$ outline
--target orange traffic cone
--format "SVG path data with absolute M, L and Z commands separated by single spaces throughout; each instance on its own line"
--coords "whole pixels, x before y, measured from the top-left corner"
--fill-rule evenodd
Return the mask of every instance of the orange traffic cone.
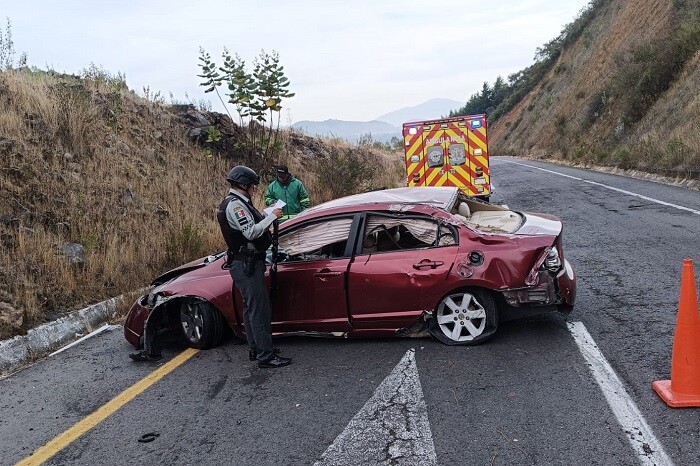
M 700 320 L 694 275 L 693 263 L 691 259 L 685 259 L 683 263 L 680 298 L 672 356 L 671 380 L 654 381 L 651 386 L 669 407 L 700 407 Z

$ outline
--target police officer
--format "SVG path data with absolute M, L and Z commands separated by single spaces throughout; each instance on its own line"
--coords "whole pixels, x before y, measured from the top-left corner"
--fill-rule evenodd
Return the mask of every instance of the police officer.
M 235 167 L 228 173 L 227 180 L 231 186 L 229 193 L 219 206 L 217 217 L 220 227 L 228 248 L 227 266 L 234 283 L 244 299 L 244 321 L 249 350 L 249 359 L 258 361 L 258 366 L 264 368 L 282 367 L 291 364 L 291 358 L 285 358 L 278 355 L 278 350 L 273 348 L 272 343 L 270 302 L 264 278 L 266 249 L 271 245 L 272 239 L 269 228 L 275 220 L 283 215 L 282 209 L 274 209 L 270 215 L 264 217 L 252 204 L 252 198 L 260 179 L 253 169 L 240 165 Z

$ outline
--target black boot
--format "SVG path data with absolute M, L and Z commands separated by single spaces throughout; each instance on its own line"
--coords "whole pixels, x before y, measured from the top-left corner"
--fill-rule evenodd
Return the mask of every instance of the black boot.
M 257 358 L 257 353 L 255 350 L 251 349 L 249 349 L 249 360 L 251 361 L 255 361 Z M 281 352 L 279 348 L 273 348 L 273 357 Z
M 283 367 L 291 364 L 292 360 L 291 358 L 287 358 L 276 355 L 270 359 L 266 361 L 261 361 L 257 363 L 260 368 L 274 368 Z
M 148 354 L 145 350 L 141 350 L 134 353 L 129 354 L 129 357 L 133 360 L 139 362 L 148 362 L 157 361 L 163 358 L 161 354 L 152 355 Z

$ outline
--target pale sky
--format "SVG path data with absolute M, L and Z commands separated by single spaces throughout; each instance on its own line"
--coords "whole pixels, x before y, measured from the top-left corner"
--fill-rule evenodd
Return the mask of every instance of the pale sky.
M 0 24 L 3 34 L 9 17 L 16 56 L 26 51 L 29 65 L 77 75 L 92 63 L 113 74 L 124 73 L 129 87 L 141 95 L 147 85 L 152 92 L 160 91 L 169 104 L 171 92 L 176 101 L 210 99 L 214 111 L 224 110 L 213 93 L 205 94 L 198 78 L 199 46 L 203 47 L 220 66 L 224 47 L 245 59 L 249 72 L 261 50 L 277 51 L 295 97 L 282 102 L 282 126 L 301 120 L 321 121 L 328 119 L 367 121 L 401 108 L 418 105 L 432 98 L 448 98 L 464 102 L 487 81 L 491 84 L 500 75 L 505 77 L 532 64 L 536 49 L 560 34 L 564 25 L 573 21 L 589 0 L 501 0 L 497 2 L 460 0 L 357 0 L 353 2 L 326 0 L 209 1 L 205 2 L 174 0 L 86 0 L 38 1 L 0 0 Z

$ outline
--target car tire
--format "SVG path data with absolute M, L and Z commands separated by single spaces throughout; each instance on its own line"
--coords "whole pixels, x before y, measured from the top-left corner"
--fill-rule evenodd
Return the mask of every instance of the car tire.
M 474 288 L 469 288 L 452 292 L 443 298 L 436 307 L 429 325 L 430 334 L 443 343 L 449 345 L 474 345 L 482 342 L 489 338 L 496 332 L 498 325 L 498 314 L 492 294 L 486 290 Z
M 224 329 L 224 322 L 220 313 L 209 302 L 186 300 L 181 303 L 180 310 L 180 326 L 185 343 L 192 348 L 201 349 L 207 349 L 218 345 L 221 341 Z

